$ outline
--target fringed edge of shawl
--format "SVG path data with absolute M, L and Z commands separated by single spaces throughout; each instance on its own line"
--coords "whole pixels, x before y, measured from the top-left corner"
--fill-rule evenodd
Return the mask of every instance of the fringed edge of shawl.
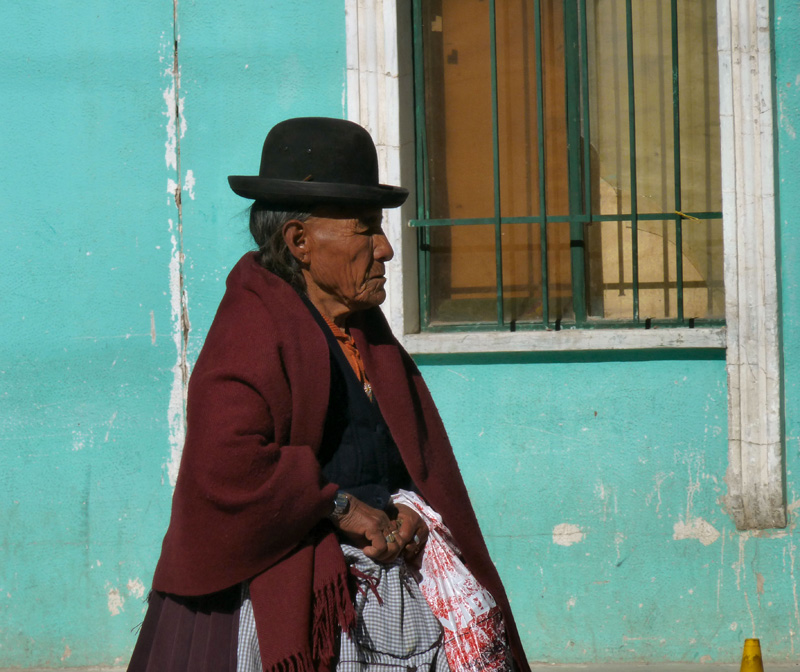
M 264 672 L 312 672 L 315 668 L 312 659 L 304 652 L 298 652 L 282 660 L 278 661 L 268 668 L 264 667 Z
M 356 613 L 347 583 L 347 575 L 337 574 L 335 582 L 329 583 L 315 591 L 312 633 L 312 654 L 315 661 L 330 661 L 337 653 L 337 646 L 339 639 L 337 623 L 345 633 L 350 633 L 356 624 Z

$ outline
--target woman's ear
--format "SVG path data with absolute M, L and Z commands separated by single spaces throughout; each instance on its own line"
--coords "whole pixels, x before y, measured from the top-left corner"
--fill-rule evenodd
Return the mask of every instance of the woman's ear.
M 290 253 L 301 263 L 305 263 L 307 255 L 307 228 L 305 223 L 295 218 L 284 224 L 282 231 L 285 243 Z

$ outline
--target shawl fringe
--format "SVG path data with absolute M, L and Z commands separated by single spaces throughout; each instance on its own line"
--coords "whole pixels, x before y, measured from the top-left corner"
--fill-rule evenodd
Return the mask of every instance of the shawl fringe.
M 304 652 L 298 652 L 278 662 L 268 668 L 264 667 L 264 672 L 312 672 L 315 668 L 312 659 Z
M 356 624 L 356 613 L 347 582 L 347 575 L 337 573 L 335 581 L 326 584 L 315 591 L 314 596 L 314 607 L 312 631 L 312 657 L 318 661 L 329 661 L 336 655 L 340 635 L 337 626 L 337 622 L 343 632 L 350 633 Z

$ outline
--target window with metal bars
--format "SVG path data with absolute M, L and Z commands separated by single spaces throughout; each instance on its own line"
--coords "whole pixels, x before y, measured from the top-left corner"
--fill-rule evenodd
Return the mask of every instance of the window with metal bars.
M 421 325 L 424 330 L 692 326 L 723 324 L 724 304 L 715 0 L 413 0 L 414 75 L 418 212 L 411 226 L 418 227 Z

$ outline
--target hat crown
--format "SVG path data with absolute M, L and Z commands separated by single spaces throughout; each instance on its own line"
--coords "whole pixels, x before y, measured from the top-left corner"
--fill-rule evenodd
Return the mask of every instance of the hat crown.
M 318 117 L 306 117 L 287 120 L 276 125 L 268 134 L 263 146 L 259 176 L 263 178 L 307 182 L 337 183 L 376 187 L 379 182 L 377 154 L 371 137 L 367 131 L 357 124 L 346 120 Z
M 409 192 L 402 187 L 380 184 L 376 149 L 369 133 L 359 125 L 345 120 L 320 117 L 304 117 L 285 120 L 272 128 L 263 145 L 260 169 L 258 176 L 232 175 L 227 178 L 233 191 L 242 197 L 255 199 L 275 210 L 298 208 L 305 210 L 324 205 L 364 207 L 397 207 L 406 201 Z

